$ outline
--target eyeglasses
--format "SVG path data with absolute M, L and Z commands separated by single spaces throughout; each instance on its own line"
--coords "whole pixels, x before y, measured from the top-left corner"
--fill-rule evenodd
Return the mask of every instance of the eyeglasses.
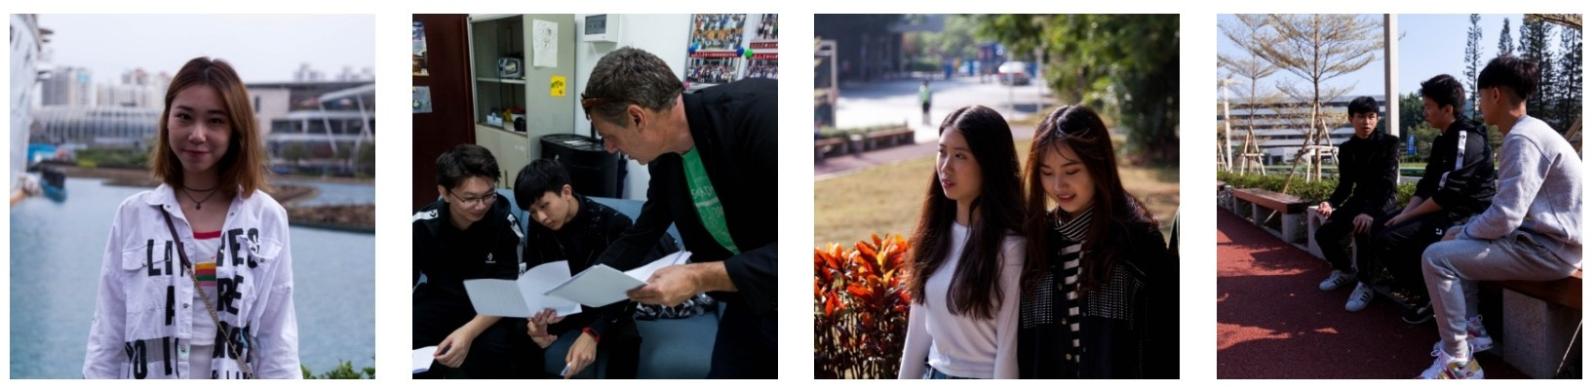
M 585 93 L 580 95 L 582 109 L 583 109 L 585 114 L 591 116 L 590 111 L 596 106 L 603 104 L 605 100 L 602 98 L 587 96 Z
M 465 205 L 485 205 L 489 203 L 489 200 L 495 199 L 496 194 L 491 192 L 479 195 L 468 195 L 463 197 L 455 193 L 451 190 L 449 194 Z

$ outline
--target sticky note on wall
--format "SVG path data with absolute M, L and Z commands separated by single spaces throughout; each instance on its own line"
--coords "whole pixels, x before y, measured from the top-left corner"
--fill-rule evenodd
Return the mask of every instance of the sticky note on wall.
M 566 96 L 567 78 L 560 75 L 552 75 L 549 84 L 549 93 L 551 97 L 562 97 Z

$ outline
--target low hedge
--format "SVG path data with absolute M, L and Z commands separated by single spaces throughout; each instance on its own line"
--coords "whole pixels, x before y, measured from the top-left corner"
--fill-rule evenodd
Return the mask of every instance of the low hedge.
M 1286 180 L 1286 175 L 1274 175 L 1242 174 L 1219 171 L 1217 177 L 1219 181 L 1224 182 L 1234 188 L 1255 188 L 1276 191 L 1280 191 L 1285 188 Z M 1290 189 L 1286 189 L 1285 193 L 1313 202 L 1327 200 L 1334 191 L 1338 183 L 1337 179 L 1333 177 L 1313 182 L 1308 182 L 1301 176 L 1292 177 Z M 1399 204 L 1405 204 L 1415 191 L 1415 183 L 1399 183 L 1397 190 L 1397 199 Z

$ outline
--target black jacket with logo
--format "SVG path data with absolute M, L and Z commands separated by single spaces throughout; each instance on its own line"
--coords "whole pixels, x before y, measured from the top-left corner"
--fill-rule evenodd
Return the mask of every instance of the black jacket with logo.
M 1491 148 L 1485 128 L 1465 120 L 1454 121 L 1443 133 L 1434 139 L 1423 176 L 1416 186 L 1414 197 L 1421 199 L 1431 199 L 1455 220 L 1460 220 L 1482 212 L 1489 206 L 1496 191 L 1496 174 L 1491 155 Z
M 463 284 L 463 280 L 485 278 L 516 279 L 521 269 L 518 249 L 522 236 L 517 217 L 511 212 L 510 201 L 502 195 L 497 195 L 493 204 L 483 218 L 463 231 L 458 229 L 451 223 L 448 205 L 442 200 L 435 201 L 416 212 L 413 217 L 412 285 L 416 285 L 424 274 L 427 281 L 413 290 L 413 316 L 443 328 L 452 329 L 464 324 L 476 315 Z

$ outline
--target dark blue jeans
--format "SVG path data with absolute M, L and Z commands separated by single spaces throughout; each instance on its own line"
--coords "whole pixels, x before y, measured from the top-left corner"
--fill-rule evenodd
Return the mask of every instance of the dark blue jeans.
M 924 373 L 922 379 L 973 379 L 971 378 L 954 376 L 946 374 L 942 372 L 931 366 L 927 365 L 927 369 Z

